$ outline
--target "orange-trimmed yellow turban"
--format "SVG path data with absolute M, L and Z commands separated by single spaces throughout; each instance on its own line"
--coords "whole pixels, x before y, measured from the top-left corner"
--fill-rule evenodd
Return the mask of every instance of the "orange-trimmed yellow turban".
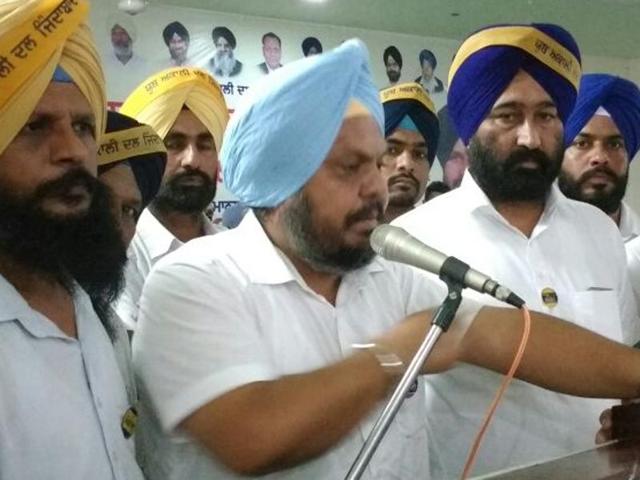
M 104 76 L 91 32 L 86 23 L 89 7 L 87 0 L 0 0 L 0 126 L 0 154 L 4 151 L 27 121 L 51 80 L 57 65 L 64 70 L 87 99 L 95 115 L 97 137 L 103 133 L 106 120 L 106 100 Z
M 175 67 L 160 72 L 148 78 L 143 82 L 131 93 L 122 106 L 120 112 L 152 127 L 160 137 L 164 138 L 175 122 L 184 105 L 202 122 L 214 138 L 216 150 L 220 151 L 223 136 L 229 117 L 228 110 L 220 86 L 206 71 L 197 68 Z

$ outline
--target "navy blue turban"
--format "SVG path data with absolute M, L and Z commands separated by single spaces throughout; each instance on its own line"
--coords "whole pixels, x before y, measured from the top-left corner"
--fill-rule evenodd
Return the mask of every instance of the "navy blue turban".
M 582 77 L 579 93 L 575 107 L 565 126 L 565 146 L 569 145 L 591 119 L 600 107 L 604 108 L 609 114 L 622 135 L 630 160 L 634 157 L 640 148 L 640 90 L 636 84 L 628 80 L 608 74 L 587 74 Z
M 500 96 L 521 69 L 533 77 L 552 98 L 564 124 L 574 107 L 581 71 L 581 59 L 578 47 L 572 35 L 561 27 L 549 24 L 533 24 L 529 25 L 501 25 L 491 26 L 474 33 L 464 41 L 455 56 L 449 74 L 448 107 L 450 116 L 461 139 L 467 144 Z
M 428 62 L 434 71 L 437 65 L 437 60 L 435 56 L 431 51 L 427 49 L 423 49 L 419 54 L 419 62 L 421 66 L 426 61 Z
M 380 98 L 383 106 L 385 118 L 385 137 L 391 135 L 398 127 L 403 128 L 404 122 L 407 117 L 411 119 L 417 130 L 423 137 L 427 146 L 427 155 L 430 166 L 433 163 L 437 149 L 440 130 L 438 118 L 432 101 L 425 90 L 418 83 L 410 82 L 386 88 L 380 92 Z
M 167 159 L 166 150 L 162 140 L 150 127 L 120 113 L 109 111 L 107 115 L 107 124 L 106 133 L 101 138 L 98 153 L 98 175 L 102 174 L 121 163 L 125 163 L 130 166 L 141 194 L 143 207 L 149 204 L 158 192 L 164 172 Z

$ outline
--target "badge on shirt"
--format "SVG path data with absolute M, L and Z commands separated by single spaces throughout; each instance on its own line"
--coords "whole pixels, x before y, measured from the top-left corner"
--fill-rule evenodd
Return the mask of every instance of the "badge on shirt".
M 552 288 L 546 287 L 541 290 L 541 297 L 544 304 L 546 306 L 549 308 L 552 308 L 556 306 L 558 302 L 558 297 L 555 291 Z
M 137 424 L 138 416 L 137 411 L 134 407 L 130 407 L 124 414 L 122 418 L 121 428 L 125 439 L 129 439 L 133 434 L 135 430 Z
M 418 379 L 417 377 L 416 379 L 412 384 L 408 390 L 406 394 L 405 398 L 408 399 L 414 396 L 418 389 L 419 384 Z

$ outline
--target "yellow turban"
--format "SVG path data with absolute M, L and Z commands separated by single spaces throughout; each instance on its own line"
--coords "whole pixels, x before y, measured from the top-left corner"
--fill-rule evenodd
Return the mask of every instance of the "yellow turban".
M 96 118 L 96 132 L 98 137 L 103 133 L 106 120 L 106 97 L 104 76 L 91 32 L 86 24 L 89 6 L 87 0 L 0 0 L 0 153 L 2 153 L 25 124 L 51 81 L 55 70 L 58 65 L 67 73 L 89 102 Z
M 220 151 L 223 135 L 229 118 L 228 111 L 220 86 L 210 75 L 203 70 L 195 68 L 176 67 L 164 70 L 148 78 L 131 93 L 122 106 L 120 112 L 152 127 L 160 137 L 165 138 L 167 134 L 175 122 L 184 105 L 202 122 L 214 138 L 217 151 Z

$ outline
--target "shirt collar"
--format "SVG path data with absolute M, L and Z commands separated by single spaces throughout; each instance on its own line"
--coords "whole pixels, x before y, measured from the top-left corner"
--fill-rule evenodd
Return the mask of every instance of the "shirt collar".
M 152 259 L 156 259 L 163 256 L 172 251 L 183 243 L 172 234 L 151 212 L 148 208 L 145 208 L 140 216 L 136 229 L 137 234 L 141 236 L 147 248 Z M 220 232 L 224 229 L 215 225 L 203 214 L 204 220 L 204 231 L 206 235 L 212 235 Z
M 74 340 L 66 335 L 49 319 L 31 307 L 13 285 L 0 274 L 0 305 L 2 305 L 2 309 L 0 309 L 0 323 L 18 321 L 30 335 L 36 338 L 58 338 L 66 340 Z M 82 304 L 84 309 L 89 308 L 91 304 L 89 299 L 85 292 L 76 283 L 73 297 L 74 301 L 74 306 L 77 314 L 78 304 Z M 76 314 L 76 323 L 79 324 L 79 315 Z
M 238 250 L 238 254 L 234 256 L 234 260 L 247 275 L 252 283 L 277 285 L 292 282 L 296 282 L 306 289 L 310 289 L 288 257 L 272 243 L 252 210 L 249 210 L 239 225 L 232 231 Z M 368 265 L 353 272 L 348 273 L 343 280 L 358 279 L 367 274 L 385 270 L 380 260 L 377 258 Z
M 470 210 L 470 213 L 482 213 L 494 216 L 504 222 L 507 222 L 495 208 L 468 170 L 464 174 L 462 181 L 459 188 L 463 195 Z M 547 197 L 544 210 L 538 225 L 545 225 L 548 219 L 562 202 L 567 201 L 566 197 L 562 194 L 557 185 L 557 182 L 554 182 Z
M 11 321 L 31 314 L 32 310 L 28 304 L 12 284 L 7 281 L 4 276 L 0 275 L 0 304 L 2 307 L 0 310 L 0 322 Z

